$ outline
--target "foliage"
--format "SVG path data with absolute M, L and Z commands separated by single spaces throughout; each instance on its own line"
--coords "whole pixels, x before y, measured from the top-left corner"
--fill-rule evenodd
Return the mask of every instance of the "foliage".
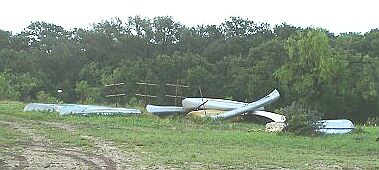
M 127 104 L 135 94 L 142 91 L 137 82 L 147 81 L 158 85 L 147 90 L 148 94 L 158 96 L 158 100 L 151 100 L 155 104 L 173 105 L 173 100 L 166 94 L 173 94 L 177 90 L 165 85 L 179 83 L 191 87 L 179 90 L 183 96 L 199 96 L 199 86 L 205 97 L 225 98 L 230 96 L 235 100 L 252 102 L 277 87 L 281 93 L 281 100 L 268 107 L 276 109 L 298 101 L 305 105 L 317 108 L 326 114 L 324 118 L 347 118 L 364 123 L 368 117 L 373 117 L 379 108 L 379 97 L 378 93 L 379 81 L 379 32 L 377 28 L 363 34 L 357 33 L 344 33 L 336 36 L 321 28 L 299 28 L 286 23 L 272 26 L 266 23 L 260 23 L 241 17 L 230 17 L 219 25 L 205 25 L 188 27 L 176 21 L 171 16 L 163 16 L 152 18 L 133 16 L 126 21 L 116 18 L 95 23 L 87 29 L 66 30 L 61 26 L 41 21 L 33 22 L 17 35 L 0 29 L 0 72 L 7 72 L 6 79 L 7 88 L 11 87 L 12 91 L 2 92 L 14 94 L 0 97 L 24 101 L 37 100 L 37 91 L 43 91 L 55 98 L 57 89 L 64 89 L 64 93 L 60 94 L 59 98 L 69 103 L 79 102 L 83 103 L 104 102 L 104 85 L 122 82 L 126 84 L 120 90 L 128 96 L 120 103 Z
M 297 135 L 313 135 L 317 133 L 316 131 L 315 131 L 318 126 L 317 122 L 321 119 L 322 114 L 319 112 L 303 106 L 301 104 L 293 102 L 290 106 L 278 109 L 276 112 L 278 113 L 286 116 L 286 119 L 287 127 L 283 130 Z
M 37 91 L 41 84 L 40 80 L 39 80 L 28 73 L 24 74 L 20 74 L 15 77 L 13 84 L 15 84 L 15 88 L 19 93 L 20 91 L 20 100 L 25 101 L 29 101 L 33 99 L 36 94 Z
M 100 101 L 101 95 L 101 89 L 96 87 L 90 87 L 86 81 L 81 81 L 77 83 L 76 84 L 74 91 L 77 93 L 79 100 L 79 102 L 83 104 L 93 104 L 97 101 Z
M 19 95 L 19 93 L 12 85 L 7 74 L 3 72 L 0 72 L 0 100 L 14 100 L 18 99 Z
M 300 97 L 302 103 L 311 103 L 313 104 L 322 93 L 322 86 L 333 80 L 333 71 L 330 67 L 334 66 L 335 59 L 330 54 L 329 40 L 326 34 L 320 30 L 311 30 L 307 32 L 299 32 L 294 36 L 287 40 L 287 48 L 289 57 L 287 62 L 282 66 L 276 74 L 280 82 L 288 92 L 290 87 L 297 97 Z
M 54 97 L 47 93 L 43 91 L 39 91 L 38 93 L 37 91 L 36 97 L 36 101 L 42 103 L 57 103 L 57 101 L 58 101 L 56 97 Z
M 377 126 L 379 125 L 379 117 L 369 117 L 366 122 L 366 125 Z

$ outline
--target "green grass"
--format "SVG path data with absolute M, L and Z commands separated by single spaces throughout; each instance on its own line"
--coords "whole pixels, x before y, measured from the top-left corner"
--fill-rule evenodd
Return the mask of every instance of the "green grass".
M 245 122 L 239 122 L 227 121 L 219 122 L 195 120 L 184 117 L 159 118 L 146 114 L 139 116 L 112 116 L 108 117 L 102 116 L 72 116 L 62 117 L 55 113 L 37 112 L 22 112 L 23 104 L 15 102 L 0 102 L 0 120 L 32 124 L 35 131 L 58 144 L 81 147 L 91 147 L 91 142 L 81 137 L 83 135 L 94 136 L 104 140 L 110 140 L 117 144 L 120 148 L 137 154 L 141 157 L 140 164 L 149 165 L 161 164 L 179 168 L 194 168 L 198 165 L 204 168 L 235 168 L 239 169 L 270 168 L 276 169 L 281 167 L 293 169 L 307 169 L 350 168 L 379 169 L 379 144 L 376 140 L 379 136 L 379 129 L 375 127 L 362 127 L 363 132 L 344 135 L 325 135 L 314 137 L 297 136 L 286 134 L 267 133 L 260 130 L 264 126 Z M 16 131 L 8 128 L 0 122 L 0 143 L 16 143 L 26 137 Z M 76 126 L 76 134 L 71 133 L 64 130 L 46 126 L 37 122 L 61 122 Z

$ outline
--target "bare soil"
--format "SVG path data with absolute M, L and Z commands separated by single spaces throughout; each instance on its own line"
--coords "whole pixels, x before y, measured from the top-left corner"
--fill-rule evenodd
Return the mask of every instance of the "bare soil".
M 91 136 L 80 136 L 93 142 L 94 147 L 89 150 L 88 148 L 72 147 L 63 146 L 56 144 L 50 140 L 34 131 L 31 125 L 12 122 L 0 121 L 0 123 L 4 124 L 9 127 L 27 135 L 30 136 L 30 140 L 18 143 L 16 145 L 8 146 L 4 145 L 5 151 L 2 151 L 3 155 L 0 161 L 0 169 L 41 169 L 45 168 L 50 169 L 108 169 L 112 170 L 119 169 L 139 169 L 142 167 L 134 167 L 132 161 L 136 161 L 137 157 L 131 153 L 127 153 L 116 146 L 113 142 L 101 140 L 101 139 Z M 74 126 L 62 123 L 41 122 L 47 126 L 63 129 L 71 133 L 76 133 Z

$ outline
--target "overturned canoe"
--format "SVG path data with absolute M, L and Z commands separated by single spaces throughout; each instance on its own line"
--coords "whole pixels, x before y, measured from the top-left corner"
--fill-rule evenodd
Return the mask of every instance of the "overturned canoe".
M 224 113 L 216 115 L 210 115 L 208 116 L 214 119 L 226 119 L 234 117 L 240 115 L 244 113 L 255 111 L 260 108 L 270 104 L 276 101 L 280 96 L 279 92 L 275 89 L 275 90 L 271 92 L 271 93 L 257 101 L 254 102 L 242 107 L 240 107 L 236 109 L 224 112 Z
M 269 119 L 274 122 L 283 122 L 286 120 L 285 117 L 285 116 L 278 114 L 270 112 L 264 111 L 255 111 L 250 113 L 248 114 L 250 114 L 262 117 Z M 212 110 L 202 110 L 192 111 L 187 114 L 188 116 L 203 117 L 209 116 L 214 115 L 212 116 L 222 114 L 227 111 L 220 110 L 216 110 L 210 109 Z
M 209 109 L 205 110 L 201 110 L 191 111 L 186 115 L 189 116 L 198 117 L 202 117 L 211 115 L 215 115 L 224 113 L 226 111 L 222 110 Z
M 57 112 L 61 115 L 79 114 L 80 115 L 90 115 L 94 114 L 101 115 L 115 115 L 134 114 L 141 114 L 141 111 L 138 109 L 121 108 L 117 108 L 105 106 L 87 105 L 73 104 L 52 104 L 34 103 L 30 103 L 24 107 L 24 111 L 44 111 Z
M 199 109 L 204 110 L 208 109 L 217 110 L 222 110 L 226 111 L 231 110 L 242 107 L 243 107 L 249 104 L 247 103 L 229 100 L 220 99 L 206 98 L 184 98 L 186 99 L 182 100 L 182 105 L 185 110 L 195 110 Z M 263 108 L 260 109 L 263 110 Z
M 339 119 L 335 120 L 321 120 L 317 122 L 318 126 L 318 127 L 317 131 L 327 134 L 344 134 L 352 132 L 354 130 L 354 126 L 352 122 L 350 120 L 344 119 Z
M 286 119 L 284 115 L 282 115 L 270 112 L 264 111 L 257 111 L 259 110 L 252 112 L 251 114 L 260 116 L 265 117 L 273 121 L 274 122 L 285 122 Z
M 173 106 L 163 106 L 151 105 L 147 105 L 146 108 L 146 110 L 150 113 L 157 115 L 167 115 L 175 113 L 183 113 L 187 112 L 183 107 Z
M 60 115 L 80 114 L 81 115 L 90 115 L 94 114 L 101 115 L 114 115 L 133 114 L 141 114 L 141 112 L 139 109 L 123 108 L 117 108 L 105 106 L 87 105 L 67 104 L 60 108 L 58 111 Z
M 26 111 L 43 111 L 54 112 L 60 109 L 61 107 L 60 105 L 56 104 L 52 104 L 36 103 L 30 103 L 26 105 L 23 110 Z

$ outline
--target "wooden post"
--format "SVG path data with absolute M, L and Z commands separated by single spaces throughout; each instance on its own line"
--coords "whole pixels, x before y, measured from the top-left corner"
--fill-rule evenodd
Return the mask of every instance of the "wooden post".
M 145 91 L 144 89 L 145 93 L 144 91 L 145 97 L 145 105 L 147 105 L 147 86 L 148 82 L 146 77 L 145 80 Z
M 175 95 L 171 95 L 167 94 L 164 96 L 169 97 L 171 97 L 175 99 L 175 105 L 177 105 L 177 102 L 178 98 L 186 98 L 180 95 L 183 95 L 178 93 L 182 92 L 181 91 L 181 88 L 189 88 L 189 86 L 185 85 L 181 85 L 180 86 L 179 81 L 177 78 L 176 83 L 177 84 L 166 84 L 166 86 L 171 86 L 175 87 Z
M 140 82 L 135 84 L 140 85 L 144 85 L 144 91 L 143 93 L 145 94 L 141 94 L 137 93 L 134 95 L 144 97 L 145 105 L 146 105 L 150 103 L 150 98 L 158 98 L 156 97 L 158 96 L 148 95 L 148 86 L 157 86 L 157 84 L 148 83 L 147 79 L 145 79 L 145 82 Z M 148 100 L 149 98 L 149 102 Z
M 115 106 L 118 107 L 119 98 L 127 95 L 124 93 L 120 93 L 120 92 L 115 90 L 116 87 L 119 87 L 126 84 L 122 82 L 120 83 L 114 83 L 105 85 L 105 87 L 111 88 L 112 90 L 111 89 L 111 94 L 106 94 L 105 97 L 110 98 L 114 98 Z
M 207 115 L 205 105 L 206 102 L 208 102 L 208 100 L 204 102 L 203 100 L 203 96 L 201 88 L 201 86 L 199 86 L 199 92 L 202 99 L 202 103 L 203 102 L 199 107 L 200 108 L 203 104 L 204 110 L 204 115 Z
M 175 100 L 174 103 L 176 107 L 177 104 L 178 92 L 178 88 L 179 84 L 178 79 L 176 80 L 175 91 Z

